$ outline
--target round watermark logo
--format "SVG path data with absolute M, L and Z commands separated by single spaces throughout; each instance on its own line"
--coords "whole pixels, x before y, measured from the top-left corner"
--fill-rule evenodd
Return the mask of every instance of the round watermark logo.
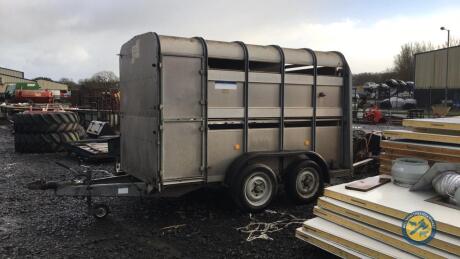
M 405 217 L 402 223 L 402 233 L 405 239 L 410 242 L 416 245 L 420 245 L 428 243 L 434 236 L 436 232 L 436 224 L 432 216 L 427 213 L 423 211 L 414 211 Z

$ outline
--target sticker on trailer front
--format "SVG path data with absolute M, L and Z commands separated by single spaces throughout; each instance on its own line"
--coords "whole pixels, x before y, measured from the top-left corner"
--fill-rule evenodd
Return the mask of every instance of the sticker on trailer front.
M 118 194 L 128 194 L 129 190 L 129 188 L 125 187 L 121 188 L 118 188 Z
M 236 90 L 237 88 L 237 84 L 236 82 L 222 81 L 215 81 L 214 88 L 220 90 Z

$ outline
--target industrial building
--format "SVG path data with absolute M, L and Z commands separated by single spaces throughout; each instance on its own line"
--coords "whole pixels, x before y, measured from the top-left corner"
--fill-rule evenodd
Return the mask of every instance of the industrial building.
M 460 46 L 453 47 L 424 52 L 415 54 L 414 62 L 415 66 L 414 76 L 415 80 L 415 97 L 419 106 L 428 110 L 433 105 L 444 103 L 446 87 L 447 85 L 447 102 L 455 108 L 460 108 Z
M 8 68 L 0 67 L 0 96 L 5 92 L 7 84 L 22 83 L 38 83 L 41 89 L 54 90 L 64 90 L 68 91 L 68 85 L 57 82 L 51 80 L 41 79 L 34 80 L 28 79 L 24 77 L 24 72 Z

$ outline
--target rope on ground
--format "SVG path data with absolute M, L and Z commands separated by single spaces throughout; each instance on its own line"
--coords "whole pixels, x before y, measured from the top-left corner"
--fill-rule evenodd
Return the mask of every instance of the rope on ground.
M 270 240 L 274 240 L 268 234 L 280 231 L 284 229 L 293 224 L 297 225 L 301 225 L 306 219 L 302 219 L 295 216 L 291 214 L 269 210 L 265 210 L 265 212 L 270 214 L 275 215 L 275 214 L 280 215 L 280 219 L 273 222 L 258 222 L 254 215 L 250 214 L 249 215 L 251 221 L 247 226 L 235 228 L 240 232 L 249 234 L 245 241 L 250 242 L 257 239 Z

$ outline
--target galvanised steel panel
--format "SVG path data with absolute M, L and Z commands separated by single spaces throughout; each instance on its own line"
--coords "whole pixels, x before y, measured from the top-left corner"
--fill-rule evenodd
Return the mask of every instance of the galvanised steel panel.
M 317 109 L 317 116 L 320 117 L 340 117 L 343 115 L 343 111 L 341 107 L 321 107 Z M 319 130 L 319 129 L 320 128 L 316 129 Z
M 341 92 L 342 88 L 341 87 L 333 86 L 318 86 L 317 89 L 317 107 L 342 107 L 342 100 L 341 102 L 342 97 Z M 323 93 L 324 97 L 320 97 Z
M 237 60 L 243 60 L 244 58 L 244 54 L 240 44 L 233 42 L 226 42 L 210 40 L 206 40 L 208 47 L 208 54 L 210 58 L 230 59 Z
M 312 85 L 313 83 L 313 76 L 309 75 L 293 74 L 289 74 L 289 73 L 285 75 L 285 84 L 295 84 L 308 85 Z
M 249 75 L 249 82 L 252 83 L 252 82 L 257 83 L 281 83 L 281 75 L 276 73 L 266 73 L 254 72 L 250 72 Z
M 212 119 L 225 118 L 240 118 L 244 117 L 244 109 L 242 108 L 230 108 L 226 107 L 216 108 L 210 107 L 208 110 L 208 118 Z
M 210 182 L 223 180 L 225 176 L 225 173 L 228 167 L 233 161 L 235 159 L 243 153 L 243 129 L 228 129 L 224 130 L 208 130 L 208 178 Z
M 153 33 L 150 33 L 137 36 L 123 45 L 120 52 L 120 88 L 122 95 L 120 106 L 121 112 L 120 124 L 121 142 L 121 169 L 138 178 L 148 183 L 154 183 L 158 175 L 158 152 L 157 148 L 158 132 L 158 111 L 156 108 L 159 102 L 158 96 L 159 90 L 159 73 L 157 69 L 158 57 L 158 48 L 156 39 Z
M 334 76 L 318 76 L 317 79 L 317 85 L 334 86 L 342 86 L 343 84 L 343 79 L 342 77 Z
M 190 55 L 197 56 L 202 55 L 202 47 L 198 39 L 192 38 L 187 38 L 171 36 L 166 36 L 160 35 L 160 41 L 162 54 L 183 55 Z
M 278 142 L 279 128 L 249 128 L 249 139 L 248 137 L 249 144 L 249 151 L 277 151 L 279 146 Z
M 279 63 L 280 61 L 280 56 L 278 51 L 275 47 L 271 46 L 254 45 L 250 44 L 246 44 L 248 49 L 249 59 L 250 60 L 266 62 Z
M 282 109 L 275 107 L 269 107 L 257 108 L 253 107 L 255 108 L 249 108 L 249 109 L 248 113 L 250 118 L 254 118 L 261 117 L 265 118 L 269 117 L 273 118 L 274 117 L 279 117 L 280 115 L 280 110 Z
M 286 127 L 284 130 L 285 137 L 284 140 L 284 146 L 285 150 L 310 150 L 311 148 L 311 128 L 309 127 Z
M 189 38 L 169 36 L 164 36 L 160 36 L 162 47 L 162 53 L 166 54 L 187 55 L 202 55 L 202 47 L 198 40 L 193 38 Z M 209 57 L 221 58 L 238 60 L 242 60 L 244 57 L 242 50 L 238 44 L 234 42 L 210 41 L 206 41 L 208 45 L 208 49 Z M 266 46 L 247 44 L 250 61 L 257 61 L 277 63 L 280 61 L 279 53 L 275 47 L 271 46 Z M 306 50 L 298 49 L 283 48 L 286 64 L 313 65 L 313 59 L 310 55 L 306 55 L 303 53 L 308 53 Z M 318 66 L 339 67 L 344 65 L 341 58 L 337 53 L 333 52 L 315 51 Z
M 164 152 L 163 157 L 164 166 L 163 179 L 166 180 L 186 178 L 202 177 L 202 172 L 200 171 L 202 156 L 201 150 L 202 144 L 201 140 L 202 134 L 201 129 L 200 131 L 201 123 L 199 122 L 165 122 L 163 132 L 163 148 Z
M 201 58 L 195 58 L 171 56 L 164 56 L 162 61 L 163 65 L 163 92 L 164 118 L 167 119 L 194 118 L 200 118 L 202 112 L 200 103 L 202 92 L 201 77 L 200 73 L 201 67 Z
M 319 51 L 315 51 L 315 53 L 317 60 L 317 65 L 319 66 L 332 67 L 341 67 L 344 65 L 342 60 L 338 53 L 334 52 Z
M 223 81 L 240 82 L 244 82 L 245 76 L 244 72 L 225 70 L 210 70 L 212 69 L 208 70 L 208 80 L 213 81 Z
M 285 109 L 285 117 L 312 117 L 313 115 L 313 109 L 312 107 L 308 108 L 298 108 L 288 107 L 286 108 Z
M 236 83 L 238 82 L 229 82 L 229 87 L 219 87 L 219 82 L 216 86 L 216 81 L 208 81 L 208 109 L 212 109 L 212 107 L 226 107 L 243 108 L 243 82 Z
M 249 107 L 279 107 L 279 91 L 280 86 L 279 84 L 259 83 L 249 83 Z
M 283 48 L 285 58 L 285 62 L 286 64 L 307 65 L 313 65 L 313 58 L 311 54 L 307 51 L 303 49 L 302 49 Z
M 329 165 L 334 165 L 334 167 L 339 166 L 340 160 L 340 156 L 342 148 L 341 147 L 341 128 L 337 126 L 318 126 L 316 136 L 316 152 L 323 156 L 323 158 L 327 161 Z
M 286 84 L 285 87 L 285 107 L 300 107 L 304 108 L 313 106 L 312 105 L 312 96 L 311 98 L 312 91 L 312 87 L 313 86 L 304 84 L 305 85 L 293 84 Z

